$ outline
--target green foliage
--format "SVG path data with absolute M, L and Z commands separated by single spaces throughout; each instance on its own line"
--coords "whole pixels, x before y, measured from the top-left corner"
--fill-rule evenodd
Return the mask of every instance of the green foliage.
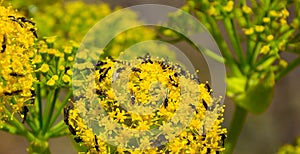
M 236 115 L 242 115 L 246 117 L 247 113 L 261 114 L 266 110 L 271 103 L 273 98 L 274 87 L 279 80 L 300 64 L 300 34 L 298 29 L 300 21 L 300 12 L 299 14 L 300 1 L 281 0 L 241 1 L 234 1 L 230 0 L 222 1 L 218 0 L 216 1 L 188 0 L 183 9 L 196 16 L 208 29 L 216 40 L 224 57 L 226 66 L 228 67 L 227 79 L 226 79 L 228 87 L 227 91 L 227 95 L 232 98 L 236 106 Z M 237 125 L 242 124 L 246 118 L 240 117 L 233 120 L 229 129 L 229 134 L 227 141 L 227 145 L 225 153 L 232 153 L 242 127 Z M 282 52 L 288 52 L 294 54 L 296 58 L 288 62 L 282 58 Z M 221 27 L 225 29 L 226 33 L 224 34 L 220 31 Z M 225 41 L 227 37 L 230 41 Z M 232 133 L 235 136 L 230 136 Z

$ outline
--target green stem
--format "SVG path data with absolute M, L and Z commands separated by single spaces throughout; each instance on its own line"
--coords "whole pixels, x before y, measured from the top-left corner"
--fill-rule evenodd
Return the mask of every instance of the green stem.
M 241 75 L 241 72 L 237 65 L 237 63 L 235 59 L 233 57 L 225 41 L 223 40 L 225 40 L 221 34 L 221 32 L 220 32 L 217 24 L 215 20 L 211 17 L 207 17 L 208 19 L 209 24 L 211 25 L 213 30 L 211 31 L 210 31 L 213 36 L 213 37 L 216 41 L 218 45 L 219 46 L 222 53 L 225 58 L 225 63 L 230 69 L 230 70 L 234 73 L 232 74 Z
M 40 83 L 38 83 L 36 87 L 36 94 L 38 105 L 38 109 L 37 107 L 38 111 L 37 109 L 38 114 L 39 124 L 39 128 L 41 131 L 43 124 L 43 117 L 42 112 L 43 112 L 42 108 L 42 104 L 41 91 L 41 87 Z M 37 76 L 36 74 L 38 81 L 40 81 L 40 73 L 37 73 Z
M 12 113 L 8 111 L 7 108 L 4 108 L 4 111 L 7 116 L 11 118 L 6 122 L 10 125 L 11 125 L 10 129 L 11 128 L 13 127 L 17 129 L 18 135 L 21 135 L 25 137 L 29 140 L 31 140 L 35 138 L 33 134 L 25 128 L 23 124 L 19 123 L 21 122 L 15 118 L 14 115 L 10 114 Z M 8 126 L 7 128 L 9 128 Z M 13 131 L 12 129 L 11 131 Z
M 52 98 L 53 99 L 47 99 L 52 101 L 47 101 L 47 103 L 51 103 L 50 109 L 48 108 L 47 107 L 45 112 L 49 112 L 46 114 L 45 121 L 45 122 L 43 126 L 44 126 L 43 129 L 43 131 L 41 132 L 46 133 L 49 127 L 50 121 L 53 114 L 54 108 L 57 101 L 57 100 L 59 93 L 59 88 L 58 88 L 54 90 L 54 94 Z
M 52 126 L 58 117 L 61 113 L 62 110 L 63 112 L 63 109 L 65 106 L 68 100 L 72 95 L 72 91 L 70 89 L 69 91 L 64 99 L 61 103 L 51 120 L 49 126 Z
M 69 134 L 69 131 L 67 129 L 67 125 L 63 122 L 65 121 L 60 121 L 59 123 L 52 128 L 50 130 L 48 134 L 47 134 L 49 137 L 50 138 L 63 136 Z
M 227 18 L 224 19 L 224 24 L 227 32 L 228 34 L 228 36 L 233 46 L 235 53 L 236 53 L 240 63 L 244 65 L 245 63 L 242 50 L 240 46 L 241 42 L 240 44 L 239 38 L 236 32 L 236 30 L 233 19 Z
M 225 150 L 224 154 L 232 154 L 238 140 L 238 138 L 241 132 L 246 119 L 247 115 L 248 112 L 244 109 L 236 105 L 235 111 L 232 119 L 231 122 L 228 132 L 228 138 L 226 139 L 225 146 Z
M 36 139 L 35 140 L 31 140 L 30 143 L 29 148 L 28 146 L 27 152 L 30 154 L 50 154 L 50 150 L 48 140 L 44 140 Z

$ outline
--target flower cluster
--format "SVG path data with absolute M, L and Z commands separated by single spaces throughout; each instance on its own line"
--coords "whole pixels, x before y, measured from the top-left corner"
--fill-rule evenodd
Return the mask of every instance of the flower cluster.
M 87 32 L 98 22 L 106 16 L 115 11 L 119 9 L 117 8 L 114 10 L 110 9 L 109 5 L 104 3 L 98 4 L 88 4 L 81 1 L 70 1 L 63 3 L 59 1 L 53 4 L 49 4 L 37 11 L 32 13 L 32 15 L 36 20 L 40 35 L 43 36 L 51 36 L 56 35 L 60 41 L 58 42 L 63 42 L 67 40 L 81 41 L 84 37 Z M 143 27 L 137 27 L 124 32 L 114 38 L 107 46 L 104 50 L 105 57 L 109 55 L 113 57 L 119 55 L 121 51 L 123 51 L 132 45 L 141 41 L 154 39 L 155 37 L 153 30 Z M 125 25 L 131 22 L 139 22 L 135 13 L 131 12 L 125 19 L 117 19 L 113 22 L 116 30 L 120 26 Z M 93 40 L 93 37 L 99 37 L 99 35 L 95 34 L 96 36 L 91 37 L 87 39 Z M 101 34 L 101 37 L 107 37 L 106 34 Z M 111 27 L 107 27 L 107 31 L 110 31 Z
M 0 29 L 1 27 L 0 36 L 0 60 L 0 88 L 1 102 L 0 106 L 1 114 L 1 120 L 5 120 L 7 118 L 7 109 L 11 108 L 11 112 L 20 114 L 24 122 L 26 115 L 29 110 L 27 106 L 34 103 L 34 98 L 35 94 L 34 92 L 33 83 L 37 81 L 34 75 L 35 68 L 32 62 L 32 58 L 34 57 L 36 52 L 34 48 L 35 39 L 37 38 L 36 30 L 34 22 L 21 16 L 10 7 L 7 8 L 3 6 L 0 6 Z
M 70 87 L 71 84 L 72 68 L 74 61 L 74 56 L 78 48 L 78 43 L 71 41 L 69 43 L 65 43 L 62 47 L 57 47 L 56 38 L 57 37 L 45 37 L 44 39 L 37 42 L 36 47 L 38 54 L 34 57 L 32 61 L 36 66 L 38 72 L 42 75 L 41 77 L 41 81 L 45 82 L 46 85 L 53 88 L 66 87 Z
M 291 154 L 300 153 L 300 139 L 299 137 L 296 141 L 295 145 L 288 144 L 284 145 L 279 149 L 277 153 L 280 154 Z
M 247 38 L 247 50 L 248 54 L 253 54 L 250 62 L 259 70 L 267 69 L 277 61 L 279 61 L 274 68 L 273 66 L 274 71 L 285 68 L 287 66 L 287 62 L 280 58 L 280 52 L 285 51 L 289 48 L 291 48 L 295 42 L 295 36 L 294 34 L 299 24 L 299 18 L 291 18 L 287 7 L 290 2 L 286 1 L 277 1 L 270 4 L 270 2 L 261 1 L 248 4 L 244 0 L 235 4 L 235 2 L 230 0 L 228 1 L 215 1 L 211 2 L 205 1 L 197 1 L 190 0 L 185 7 L 186 10 L 194 11 L 201 20 L 212 33 L 212 34 L 216 34 L 216 30 L 210 18 L 217 20 L 222 20 L 225 22 L 229 22 L 229 20 L 234 19 L 243 32 L 244 36 L 241 38 Z M 205 17 L 208 13 L 211 17 Z
M 75 91 L 75 102 L 72 106 L 65 108 L 65 122 L 68 126 L 70 131 L 74 136 L 74 140 L 85 145 L 91 153 L 167 153 L 218 153 L 224 150 L 224 141 L 226 137 L 226 130 L 219 125 L 222 123 L 223 106 L 216 100 L 211 97 L 212 91 L 208 83 L 200 83 L 197 77 L 184 70 L 182 66 L 163 59 L 152 59 L 148 53 L 145 57 L 138 57 L 137 59 L 129 61 L 108 59 L 98 61 L 94 68 L 90 68 L 94 73 L 94 77 L 85 76 L 81 82 L 96 81 L 93 86 L 95 97 L 87 91 Z M 125 145 L 119 147 L 121 142 Z
M 228 86 L 227 91 L 227 95 L 233 98 L 236 103 L 248 111 L 258 114 L 266 110 L 271 101 L 274 90 L 274 83 L 292 69 L 288 68 L 289 63 L 281 57 L 282 52 L 286 52 L 299 53 L 299 33 L 297 29 L 300 21 L 297 12 L 294 16 L 290 16 L 290 11 L 294 6 L 297 11 L 298 5 L 290 5 L 292 1 L 274 1 L 270 2 L 264 1 L 254 2 L 239 1 L 241 2 L 227 1 L 200 1 L 190 0 L 184 8 L 197 16 L 202 23 L 207 27 L 217 42 L 223 54 L 225 63 L 230 69 L 227 79 Z M 225 35 L 219 30 L 220 24 L 225 27 L 229 41 L 224 40 Z M 295 63 L 299 63 L 297 58 L 289 67 L 295 67 Z M 251 96 L 260 99 L 255 101 L 251 100 Z M 233 52 L 236 56 L 231 56 Z M 238 82 L 240 86 L 235 86 Z M 255 103 L 253 102 L 265 102 L 263 103 Z M 266 96 L 261 97 L 257 95 Z M 229 48 L 231 46 L 233 50 Z

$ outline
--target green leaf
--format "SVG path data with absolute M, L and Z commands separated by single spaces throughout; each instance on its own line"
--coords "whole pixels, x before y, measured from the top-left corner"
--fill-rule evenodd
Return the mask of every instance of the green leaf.
M 249 78 L 247 86 L 245 92 L 242 93 L 233 98 L 233 99 L 236 104 L 252 113 L 257 114 L 263 113 L 268 107 L 271 104 L 273 96 L 275 83 L 275 77 L 273 72 L 271 71 L 266 71 L 268 72 L 259 73 L 255 73 Z

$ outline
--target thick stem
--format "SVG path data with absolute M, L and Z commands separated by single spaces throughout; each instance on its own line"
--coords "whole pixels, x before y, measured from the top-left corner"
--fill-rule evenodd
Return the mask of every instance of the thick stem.
M 236 145 L 237 142 L 240 134 L 241 132 L 246 119 L 247 115 L 248 112 L 244 109 L 236 105 L 235 111 L 232 119 L 231 122 L 228 132 L 228 137 L 225 143 L 225 150 L 224 154 L 232 154 Z
M 36 139 L 32 141 L 31 140 L 29 147 L 27 149 L 28 153 L 31 154 L 50 154 L 50 150 L 48 141 L 46 140 L 40 140 Z

